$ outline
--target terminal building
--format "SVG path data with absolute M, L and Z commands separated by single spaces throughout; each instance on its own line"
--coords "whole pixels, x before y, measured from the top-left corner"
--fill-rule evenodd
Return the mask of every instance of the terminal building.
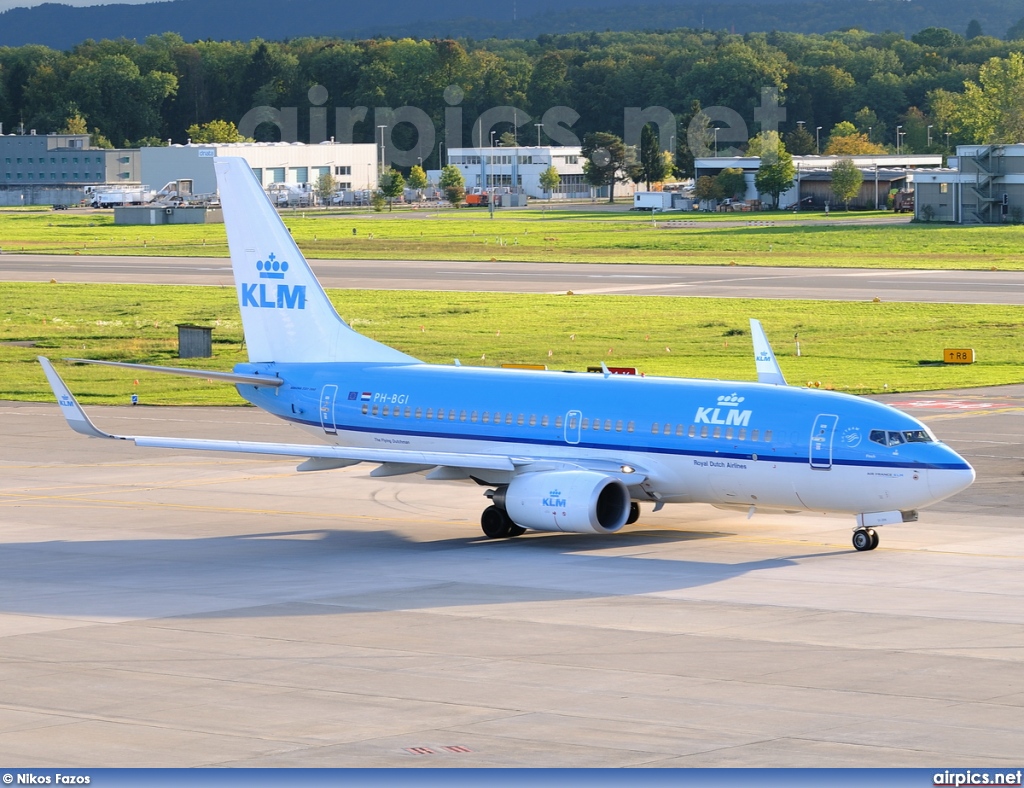
M 109 149 L 92 147 L 89 134 L 54 134 L 38 135 L 33 132 L 28 134 L 0 134 L 0 205 L 76 204 L 86 197 L 88 191 L 99 186 L 128 186 L 141 184 L 140 158 L 138 149 Z
M 956 156 L 949 159 L 947 167 L 921 172 L 916 179 L 915 198 L 915 217 L 922 221 L 935 221 L 965 224 L 992 224 L 1024 221 L 1024 143 L 1001 145 L 962 145 L 957 147 Z
M 467 193 L 494 188 L 538 199 L 584 199 L 608 197 L 608 187 L 594 187 L 585 182 L 583 175 L 583 159 L 580 146 L 519 146 L 515 147 L 489 147 L 453 148 L 447 151 L 447 163 L 459 168 L 463 176 Z M 559 185 L 549 194 L 540 184 L 540 174 L 553 165 L 560 175 Z M 631 181 L 615 185 L 615 195 L 627 197 L 633 194 L 635 187 Z M 432 171 L 429 179 L 436 183 L 439 173 Z

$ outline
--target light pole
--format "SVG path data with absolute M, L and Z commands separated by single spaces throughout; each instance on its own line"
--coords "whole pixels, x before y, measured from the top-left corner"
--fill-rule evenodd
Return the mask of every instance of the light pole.
M 875 184 L 875 210 L 879 210 L 878 195 L 878 188 L 879 184 L 878 179 L 878 166 L 877 162 L 874 166 Z
M 439 170 L 443 169 L 444 165 L 443 158 L 443 154 L 444 142 L 439 140 L 438 149 L 438 166 Z
M 822 128 L 822 126 L 816 126 L 816 132 L 815 136 L 816 140 L 816 155 L 820 155 L 820 131 Z
M 871 140 L 872 133 L 873 127 L 869 125 L 868 134 L 868 142 L 872 141 Z
M 933 127 L 933 125 L 928 125 L 927 128 L 927 146 L 930 147 L 931 145 L 931 130 Z
M 898 156 L 900 152 L 900 141 L 902 125 L 896 125 L 896 150 Z
M 490 134 L 490 147 L 494 148 L 494 141 L 495 131 L 491 129 Z
M 543 123 L 536 123 L 534 124 L 537 129 L 537 146 L 540 147 L 541 143 L 541 131 L 543 127 Z
M 713 127 L 714 137 L 714 157 L 717 158 L 718 156 L 717 135 L 718 133 L 718 127 Z
M 951 132 L 945 132 L 946 141 L 946 145 L 947 151 L 949 150 L 950 146 L 950 140 Z
M 377 127 L 381 132 L 380 136 L 381 140 L 381 149 L 380 172 L 384 173 L 385 153 L 384 130 L 388 127 L 385 125 L 378 125 Z
M 675 135 L 670 135 L 670 143 L 669 150 L 670 154 L 674 157 L 675 153 Z

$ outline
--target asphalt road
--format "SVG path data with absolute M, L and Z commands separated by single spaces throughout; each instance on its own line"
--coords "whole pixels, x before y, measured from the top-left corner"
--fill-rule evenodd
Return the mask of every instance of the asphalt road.
M 961 271 L 677 266 L 673 265 L 584 264 L 379 260 L 316 260 L 310 262 L 324 287 L 334 288 L 547 293 L 609 294 L 784 298 L 864 301 L 879 298 L 885 301 L 998 304 L 1024 304 L 1024 271 Z M 232 285 L 229 261 L 219 258 L 11 255 L 0 255 L 0 280 L 79 282 Z

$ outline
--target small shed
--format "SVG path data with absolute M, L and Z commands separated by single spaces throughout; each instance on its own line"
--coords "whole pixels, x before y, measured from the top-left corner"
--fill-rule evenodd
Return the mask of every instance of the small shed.
M 177 324 L 178 332 L 179 358 L 207 358 L 212 357 L 212 328 L 186 324 Z

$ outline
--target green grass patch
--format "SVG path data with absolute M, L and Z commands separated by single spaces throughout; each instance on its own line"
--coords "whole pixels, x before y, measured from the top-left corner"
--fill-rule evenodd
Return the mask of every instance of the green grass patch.
M 967 227 L 920 224 L 880 225 L 841 223 L 864 214 L 831 215 L 829 224 L 816 222 L 824 215 L 811 215 L 812 224 L 794 224 L 794 214 L 754 214 L 686 215 L 695 224 L 682 227 L 652 226 L 650 214 L 569 210 L 498 212 L 493 220 L 486 211 L 408 211 L 393 215 L 285 213 L 284 220 L 305 254 L 311 258 L 495 260 L 510 261 L 645 263 L 943 269 L 1024 269 L 1024 226 Z M 116 226 L 110 213 L 40 212 L 0 213 L 0 247 L 6 252 L 81 254 L 227 256 L 224 225 Z M 774 220 L 775 226 L 749 225 Z
M 1019 342 L 1024 306 L 949 305 L 673 298 L 338 290 L 330 293 L 341 315 L 361 332 L 428 362 L 491 366 L 507 363 L 547 364 L 550 368 L 581 370 L 600 363 L 637 367 L 647 374 L 744 380 L 755 378 L 747 317 L 762 319 L 789 382 L 800 386 L 812 380 L 827 388 L 858 393 L 941 389 L 1024 382 L 1024 349 Z M 231 287 L 130 286 L 0 283 L 3 309 L 0 342 L 35 342 L 36 347 L 0 344 L 0 399 L 53 401 L 35 356 L 78 357 L 224 370 L 246 359 L 235 292 Z M 86 403 L 124 404 L 136 392 L 143 404 L 239 404 L 232 387 L 203 380 L 57 363 L 72 389 Z M 177 322 L 214 326 L 214 358 L 184 361 L 176 358 Z M 921 364 L 941 360 L 943 347 L 974 347 L 979 361 L 970 367 Z M 799 334 L 802 356 L 795 357 L 794 334 Z

